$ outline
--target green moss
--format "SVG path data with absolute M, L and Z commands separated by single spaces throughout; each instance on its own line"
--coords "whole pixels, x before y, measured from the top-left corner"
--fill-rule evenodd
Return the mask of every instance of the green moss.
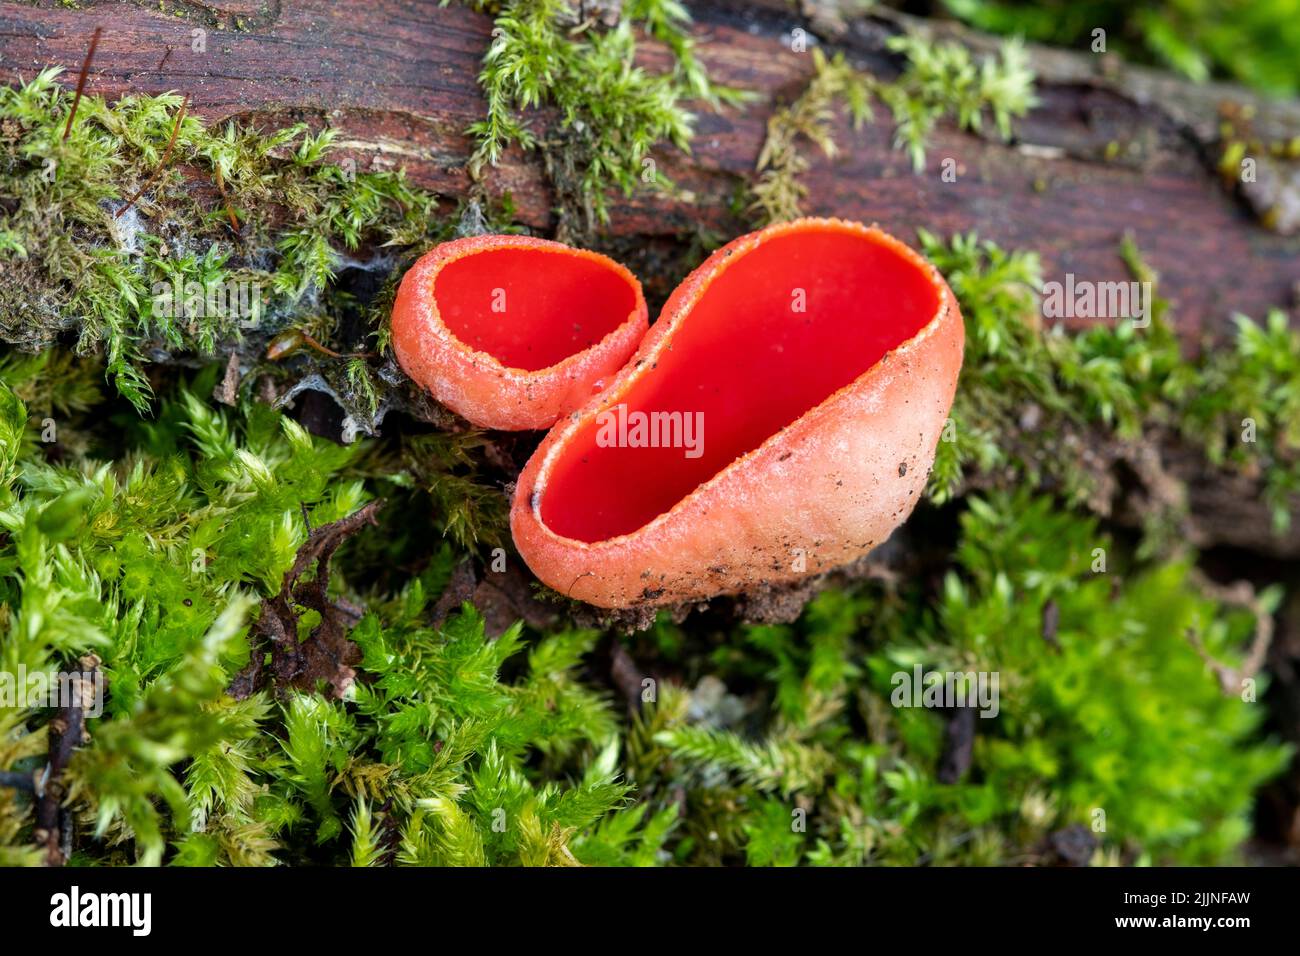
M 514 142 L 530 150 L 539 144 L 524 115 L 537 107 L 554 107 L 560 114 L 559 128 L 545 145 L 548 167 L 562 200 L 561 211 L 564 228 L 589 230 L 608 219 L 605 191 L 616 187 L 628 195 L 641 186 L 664 188 L 671 184 L 649 154 L 653 146 L 663 141 L 687 151 L 693 129 L 693 117 L 682 104 L 690 96 L 712 105 L 740 100 L 739 92 L 712 84 L 693 53 L 693 43 L 684 29 L 690 17 L 676 0 L 637 0 L 624 4 L 617 25 L 606 29 L 589 20 L 580 24 L 572 6 L 564 0 L 518 0 L 502 4 L 495 18 L 492 40 L 479 78 L 487 104 L 487 116 L 469 128 L 479 142 L 469 167 L 479 176 L 485 165 L 497 163 L 506 147 Z M 676 60 L 672 72 L 655 74 L 636 64 L 636 26 L 668 45 Z
M 1038 329 L 1040 270 L 1035 254 L 1007 252 L 967 235 L 945 242 L 922 230 L 922 249 L 946 277 L 961 304 L 967 332 L 965 360 L 949 429 L 940 443 L 928 494 L 943 503 L 963 488 L 968 468 L 1011 486 L 1022 481 L 1056 488 L 1074 505 L 1093 501 L 1098 473 L 1080 465 L 1083 449 L 1122 443 L 1158 442 L 1165 431 L 1175 432 L 1205 455 L 1207 469 L 1226 468 L 1261 478 L 1278 530 L 1288 528 L 1300 479 L 1300 434 L 1295 397 L 1300 393 L 1300 335 L 1291 330 L 1281 309 L 1271 312 L 1262 325 L 1239 315 L 1235 337 L 1226 347 L 1206 348 L 1195 358 L 1185 358 L 1164 313 L 1168 305 L 1156 296 L 1149 328 L 1138 328 L 1131 319 L 1074 335 Z M 1122 250 L 1137 280 L 1155 282 L 1157 277 L 1142 263 L 1129 239 Z M 1162 516 L 1154 515 L 1152 529 L 1158 532 Z M 1098 454 L 1097 463 L 1104 468 L 1112 463 Z
M 733 687 L 759 683 L 764 689 L 746 723 L 763 727 L 757 740 L 730 729 L 703 729 L 678 717 L 654 738 L 669 749 L 652 787 L 685 786 L 693 807 L 709 806 L 700 790 L 738 788 L 723 846 L 692 848 L 687 861 L 743 858 L 752 864 L 1012 864 L 1048 860 L 1047 835 L 1070 825 L 1082 825 L 1095 841 L 1094 859 L 1193 864 L 1226 860 L 1248 832 L 1252 789 L 1284 767 L 1290 752 L 1274 744 L 1249 743 L 1265 717 L 1261 705 L 1222 693 L 1182 631 L 1195 626 L 1231 658 L 1253 623 L 1197 595 L 1180 563 L 1149 569 L 1119 567 L 1121 552 L 1087 519 L 1061 512 L 1047 499 L 1020 495 L 974 499 L 963 516 L 961 540 L 941 593 L 930 602 L 916 590 L 822 594 L 795 626 L 751 628 L 715 653 L 709 673 Z M 930 708 L 892 706 L 898 676 L 922 670 L 997 673 L 1000 687 L 999 713 L 976 723 L 970 766 L 956 783 L 937 780 L 946 717 Z M 1059 611 L 1059 627 L 1045 639 L 1042 620 L 1049 603 Z M 1111 553 L 1110 574 L 1092 572 L 1094 548 Z M 803 808 L 802 832 L 792 826 Z
M 151 388 L 142 368 L 153 351 L 212 353 L 247 336 L 256 340 L 289 325 L 302 325 L 321 341 L 329 342 L 348 303 L 335 295 L 338 270 L 348 255 L 375 247 L 418 248 L 442 235 L 434 196 L 411 186 L 400 173 L 359 171 L 327 162 L 333 130 L 313 134 L 302 124 L 267 133 L 229 123 L 213 129 L 182 113 L 177 95 L 124 97 L 112 106 L 93 96 L 83 98 L 66 141 L 63 136 L 72 99 L 56 81 L 59 71 L 49 69 L 22 87 L 0 89 L 0 193 L 13 198 L 0 205 L 0 257 L 11 280 L 0 291 L 0 338 L 27 350 L 43 349 L 65 333 L 75 335 L 80 352 L 101 352 L 119 391 L 144 410 Z M 194 181 L 177 173 L 181 162 L 208 175 L 211 200 L 199 200 Z M 235 293 L 259 304 L 259 312 L 231 306 Z
M 100 853 L 122 840 L 146 862 L 158 862 L 169 845 L 184 862 L 256 862 L 283 845 L 308 816 L 320 843 L 343 838 L 344 808 L 353 803 L 353 852 L 367 859 L 364 803 L 379 786 L 399 801 L 407 850 L 414 860 L 460 862 L 452 802 L 471 788 L 486 819 L 499 807 L 514 824 L 505 836 L 485 828 L 481 845 L 489 861 L 565 859 L 568 836 L 619 805 L 625 789 L 612 782 L 612 714 L 600 695 L 579 685 L 569 674 L 597 637 L 592 631 L 557 634 L 531 648 L 527 678 L 514 685 L 497 682 L 497 670 L 522 648 L 518 629 L 489 642 L 472 607 L 439 631 L 424 626 L 426 603 L 445 583 L 451 562 L 438 560 L 352 630 L 368 671 L 389 676 L 356 691 L 347 709 L 310 695 L 231 702 L 223 691 L 248 655 L 246 625 L 254 597 L 276 592 L 308 530 L 353 512 L 367 499 L 362 484 L 345 480 L 342 471 L 361 452 L 312 439 L 290 420 L 256 406 L 234 421 L 187 393 L 162 405 L 157 422 L 139 428 L 136 456 L 117 467 L 52 466 L 28 456 L 18 471 L 26 415 L 9 390 L 0 390 L 4 415 L 0 439 L 0 606 L 5 608 L 0 660 L 6 672 L 46 670 L 86 649 L 99 650 L 111 691 L 105 716 L 71 767 L 71 797 L 101 839 Z M 527 753 L 539 750 L 556 763 L 585 754 L 592 759 L 583 783 L 571 789 L 520 775 Z M 37 712 L 5 707 L 0 741 L 18 741 Z M 70 495 L 77 498 L 75 533 L 57 532 L 46 516 Z M 7 750 L 6 770 L 35 755 Z M 272 721 L 285 727 L 285 742 L 263 730 Z M 22 819 L 30 809 L 7 803 L 1 809 Z
M 453 434 L 443 433 L 410 437 L 403 440 L 401 453 L 415 486 L 428 495 L 435 515 L 440 516 L 441 531 L 464 549 L 501 547 L 506 541 L 509 503 L 503 492 L 483 480 L 482 451 L 492 443 L 488 436 L 478 430 Z
M 819 48 L 813 48 L 814 76 L 794 103 L 773 113 L 768 121 L 766 138 L 756 164 L 759 177 L 753 187 L 751 208 L 764 224 L 797 219 L 808 190 L 798 179 L 809 167 L 808 159 L 799 151 L 800 139 L 807 140 L 822 150 L 827 157 L 834 157 L 837 149 L 830 127 L 836 101 L 843 99 L 855 128 L 871 118 L 870 97 L 876 86 L 870 78 L 853 69 L 841 53 L 827 58 Z
M 831 130 L 836 101 L 843 101 L 855 127 L 872 118 L 871 101 L 874 95 L 888 106 L 895 122 L 895 147 L 907 151 L 917 172 L 925 167 L 925 144 L 937 122 L 947 117 L 960 128 L 978 132 L 989 115 L 1002 138 L 1010 139 L 1012 118 L 1022 116 L 1034 105 L 1033 78 L 1022 46 L 1015 41 L 1005 44 L 999 57 L 977 62 L 965 47 L 955 43 L 931 43 L 918 37 L 903 35 L 890 39 L 888 48 L 906 56 L 906 65 L 897 80 L 889 82 L 856 71 L 841 53 L 827 58 L 818 47 L 813 50 L 814 74 L 804 92 L 790 105 L 775 112 L 768 121 L 767 136 L 755 168 L 759 176 L 752 189 L 752 207 L 763 224 L 797 218 L 806 192 L 798 177 L 808 169 L 808 161 L 798 150 L 801 138 L 812 143 L 831 158 L 837 149 Z
M 893 113 L 896 123 L 895 145 L 908 151 L 917 172 L 924 168 L 926 140 L 938 119 L 949 118 L 961 129 L 981 131 L 985 115 L 991 115 L 996 130 L 1004 140 L 1010 139 L 1012 118 L 1025 115 L 1037 102 L 1033 94 L 1034 79 L 1023 46 L 1015 40 L 1003 44 L 999 57 L 976 62 L 964 46 L 954 43 L 931 43 L 917 36 L 901 35 L 889 40 L 889 48 L 908 57 L 906 67 L 897 81 L 881 88 L 881 95 Z
M 1092 50 L 1099 29 L 1105 32 L 1106 52 L 1119 53 L 1138 60 L 1166 65 L 1199 82 L 1214 77 L 1231 78 L 1278 96 L 1294 95 L 1300 87 L 1295 65 L 1300 56 L 1300 19 L 1294 0 L 1260 0 L 1246 5 L 1226 0 L 1164 0 L 1136 5 L 1119 0 L 1034 0 L 944 0 L 944 8 L 980 29 L 1086 51 Z
M 1129 554 L 1087 518 L 1026 493 L 969 499 L 942 588 L 861 586 L 822 593 L 796 625 L 717 630 L 709 617 L 667 622 L 626 643 L 635 672 L 657 675 L 652 695 L 632 719 L 615 700 L 595 648 L 616 637 L 559 625 L 542 633 L 513 627 L 491 640 L 475 608 L 431 624 L 432 603 L 483 529 L 452 526 L 437 508 L 391 500 L 392 520 L 339 552 L 330 592 L 366 611 L 349 631 L 365 675 L 339 700 L 302 692 L 232 701 L 223 691 L 249 658 L 248 624 L 257 598 L 275 593 L 310 528 L 350 514 L 375 495 L 393 493 L 400 464 L 366 441 L 347 449 L 313 438 L 265 405 L 218 413 L 197 397 L 212 386 L 212 374 L 162 401 L 155 421 L 121 418 L 127 450 L 116 463 L 101 464 L 69 447 L 60 464 L 44 460 L 26 411 L 6 387 L 0 400 L 0 666 L 52 670 L 93 649 L 104 659 L 109 705 L 69 770 L 70 805 L 85 824 L 75 844 L 80 862 L 445 864 L 1004 863 L 1046 860 L 1048 835 L 1106 812 L 1107 830 L 1097 834 L 1097 860 L 1228 861 L 1245 835 L 1252 790 L 1282 765 L 1288 753 L 1260 738 L 1261 706 L 1223 694 L 1182 631 L 1193 628 L 1211 655 L 1236 664 L 1252 620 L 1200 595 L 1183 562 L 1151 567 Z M 915 667 L 1000 673 L 1000 716 L 979 723 L 969 769 L 952 783 L 938 777 L 946 717 L 932 710 L 891 707 L 892 676 Z M 0 769 L 22 774 L 41 766 L 48 711 L 4 709 Z M 31 801 L 0 786 L 0 856 L 30 863 Z M 416 455 L 455 476 L 476 476 L 482 443 L 468 434 L 424 439 Z M 983 266 L 957 285 L 974 320 L 998 293 Z M 73 418 L 101 416 L 103 406 L 73 390 Z M 1052 605 L 1059 622 L 1045 638 L 1042 621 Z M 1096 548 L 1106 550 L 1109 571 L 1096 572 Z M 429 548 L 441 522 L 449 543 Z

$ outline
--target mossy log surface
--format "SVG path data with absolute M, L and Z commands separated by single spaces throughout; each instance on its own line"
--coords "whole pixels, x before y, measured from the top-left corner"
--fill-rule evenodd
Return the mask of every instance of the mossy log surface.
M 926 171 L 914 175 L 906 155 L 892 147 L 892 125 L 883 115 L 856 132 L 837 120 L 838 156 L 812 156 L 807 212 L 873 221 L 909 239 L 920 224 L 939 233 L 972 230 L 1003 245 L 1039 250 L 1047 279 L 1070 273 L 1100 282 L 1130 279 L 1116 251 L 1120 236 L 1130 231 L 1160 276 L 1180 333 L 1188 342 L 1226 330 L 1233 311 L 1254 315 L 1293 301 L 1300 278 L 1300 236 L 1294 235 L 1295 175 L 1261 158 L 1258 183 L 1225 187 L 1216 170 L 1221 111 L 1252 108 L 1252 132 L 1265 140 L 1300 133 L 1300 105 L 1261 102 L 1237 88 L 1191 85 L 1089 54 L 1032 50 L 1041 104 L 1020 123 L 1010 144 L 940 126 L 931 140 Z M 104 29 L 87 90 L 105 96 L 173 90 L 189 94 L 191 109 L 210 121 L 230 117 L 274 127 L 301 120 L 339 128 L 341 146 L 365 168 L 405 167 L 415 182 L 454 198 L 472 187 L 465 165 L 474 145 L 464 131 L 485 109 L 476 77 L 493 26 L 489 16 L 421 0 L 221 0 L 167 4 L 90 0 L 72 8 L 41 2 L 0 2 L 0 82 L 16 83 L 48 65 L 64 65 L 71 85 L 96 25 Z M 807 17 L 778 0 L 754 4 L 692 3 L 699 55 L 716 81 L 760 94 L 750 107 L 714 112 L 701 108 L 691 156 L 664 150 L 656 159 L 679 187 L 675 195 L 612 196 L 605 243 L 626 250 L 634 268 L 672 250 L 702 227 L 728 236 L 749 228 L 737 196 L 750 178 L 772 108 L 797 96 L 812 71 L 811 55 L 792 51 L 791 30 L 803 29 L 813 43 L 845 50 L 855 65 L 886 78 L 897 74 L 898 62 L 883 44 L 906 24 L 896 13 L 842 21 Z M 540 156 L 513 149 L 486 177 L 491 193 L 511 193 L 519 222 L 542 231 L 553 228 L 557 198 Z M 555 117 L 542 113 L 533 119 L 543 138 L 562 135 Z M 644 56 L 656 66 L 670 66 L 668 51 L 646 43 Z M 955 25 L 906 22 L 909 28 L 954 33 Z M 957 181 L 944 182 L 940 172 L 946 158 L 956 160 Z M 989 40 L 962 30 L 962 40 L 977 48 Z M 652 301 L 666 293 L 647 275 Z

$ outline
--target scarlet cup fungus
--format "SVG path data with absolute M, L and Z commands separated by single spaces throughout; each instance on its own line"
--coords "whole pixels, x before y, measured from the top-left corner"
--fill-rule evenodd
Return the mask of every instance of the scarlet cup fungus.
M 520 474 L 511 511 L 512 534 L 522 557 L 542 582 L 577 599 L 608 608 L 674 603 L 743 591 L 761 583 L 790 581 L 838 566 L 867 553 L 905 520 L 923 489 L 954 394 L 965 338 L 958 306 L 943 278 L 919 254 L 876 228 L 832 219 L 804 219 L 743 236 L 716 252 L 675 290 L 632 360 L 597 397 L 553 428 Z
M 549 241 L 519 236 L 491 235 L 465 238 L 441 244 L 422 257 L 406 274 L 397 293 L 392 316 L 392 342 L 397 359 L 407 374 L 455 412 L 479 427 L 509 430 L 547 429 L 562 415 L 586 403 L 604 379 L 622 367 L 647 329 L 647 310 L 639 282 L 627 269 L 604 256 Z

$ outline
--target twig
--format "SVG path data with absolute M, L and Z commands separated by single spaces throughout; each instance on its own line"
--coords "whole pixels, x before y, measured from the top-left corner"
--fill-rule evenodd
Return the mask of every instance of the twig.
M 0 771 L 0 787 L 35 793 L 36 785 L 34 777 L 31 773 L 24 773 L 13 771 Z
M 472 597 L 478 585 L 478 580 L 472 560 L 466 559 L 456 565 L 448 582 L 433 609 L 430 620 L 434 627 L 440 626 L 447 616 Z
M 239 235 L 240 225 L 232 207 L 226 190 L 223 177 L 219 166 L 214 166 L 215 181 L 222 199 L 225 204 L 225 210 L 228 216 L 233 231 L 237 236 Z
M 942 752 L 936 770 L 936 778 L 940 783 L 954 784 L 960 781 L 969 770 L 973 759 L 973 746 L 976 728 L 976 712 L 973 707 L 960 706 L 951 709 L 948 713 L 944 731 Z
M 642 683 L 644 675 L 621 640 L 616 635 L 611 637 L 611 652 L 610 673 L 612 682 L 623 695 L 626 701 L 629 715 L 639 713 L 641 709 L 643 688 Z
M 74 751 L 85 742 L 85 713 L 88 705 L 92 704 L 95 687 L 93 676 L 101 663 L 100 658 L 92 653 L 81 658 L 80 662 L 83 672 L 72 681 L 73 699 L 65 703 L 48 725 L 49 745 L 49 758 L 43 786 L 34 787 L 37 797 L 35 839 L 46 848 L 45 865 L 60 866 L 65 863 L 71 842 L 71 826 L 63 805 L 66 789 L 62 778 Z
M 74 100 L 68 119 L 62 139 L 65 143 L 69 137 L 87 79 L 90 65 L 102 33 L 102 27 L 96 27 L 92 36 L 91 42 L 82 66 L 75 91 Z
M 1193 569 L 1192 576 L 1194 583 L 1210 597 L 1222 603 L 1240 607 L 1251 612 L 1255 618 L 1255 633 L 1248 652 L 1240 668 L 1233 668 L 1212 656 L 1205 647 L 1200 635 L 1195 629 L 1188 629 L 1187 640 L 1216 675 L 1225 694 L 1233 697 L 1240 693 L 1242 682 L 1257 674 L 1265 662 L 1274 632 L 1274 622 L 1250 583 L 1241 579 L 1229 586 L 1221 585 L 1209 579 L 1198 569 Z
M 1043 640 L 1059 654 L 1061 650 L 1058 635 L 1060 612 L 1059 606 L 1055 600 L 1049 600 L 1042 608 L 1042 624 L 1041 628 Z
M 279 694 L 291 687 L 311 692 L 323 681 L 331 687 L 333 696 L 341 699 L 355 679 L 362 652 L 347 636 L 347 630 L 358 622 L 360 609 L 329 598 L 330 560 L 339 546 L 364 526 L 376 524 L 374 516 L 383 503 L 376 499 L 344 519 L 309 530 L 307 541 L 300 547 L 293 565 L 284 577 L 279 594 L 263 601 L 261 611 L 249 634 L 254 650 L 249 664 L 233 680 L 227 691 L 236 699 L 244 699 L 271 683 Z M 306 639 L 298 639 L 300 607 L 319 612 L 320 620 Z M 315 565 L 315 576 L 309 580 L 300 580 Z
M 376 358 L 378 354 L 371 352 L 362 352 L 340 353 L 323 345 L 301 329 L 290 329 L 276 336 L 268 346 L 265 356 L 268 361 L 278 361 L 307 347 L 332 358 L 340 359 L 355 358 Z
M 167 164 L 172 152 L 183 119 L 187 110 L 190 94 L 186 94 L 179 110 L 167 145 L 159 164 L 149 178 L 133 196 L 114 214 L 114 219 L 118 218 L 135 204 L 135 203 L 153 184 Z

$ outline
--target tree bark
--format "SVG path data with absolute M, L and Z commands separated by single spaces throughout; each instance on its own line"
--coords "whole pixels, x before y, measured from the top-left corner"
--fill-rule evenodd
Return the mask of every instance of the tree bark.
M 843 149 L 834 160 L 812 155 L 807 213 L 873 221 L 909 240 L 919 225 L 941 234 L 972 229 L 1004 246 L 1031 248 L 1043 255 L 1045 278 L 1129 279 L 1116 251 L 1122 234 L 1132 232 L 1172 301 L 1174 322 L 1187 342 L 1226 331 L 1233 311 L 1256 316 L 1293 300 L 1300 277 L 1300 238 L 1265 229 L 1260 216 L 1269 211 L 1278 230 L 1300 229 L 1300 164 L 1260 159 L 1260 183 L 1225 186 L 1215 171 L 1220 111 L 1253 107 L 1252 134 L 1264 140 L 1300 133 L 1300 103 L 1266 103 L 1234 87 L 1198 86 L 1091 54 L 1032 49 L 1041 105 L 1019 123 L 1009 145 L 941 126 L 931 140 L 926 171 L 914 175 L 906 155 L 894 149 L 887 110 L 856 133 L 840 123 L 835 133 Z M 472 186 L 464 165 L 474 145 L 463 131 L 485 111 L 476 76 L 493 27 L 490 18 L 459 6 L 442 7 L 429 0 L 164 0 L 85 0 L 74 10 L 52 1 L 0 2 L 0 82 L 16 83 L 49 65 L 64 65 L 71 85 L 96 25 L 105 28 L 86 89 L 105 96 L 174 90 L 190 94 L 190 109 L 211 121 L 229 118 L 271 126 L 302 120 L 339 127 L 341 144 L 363 167 L 405 167 L 415 182 L 449 196 L 464 195 Z M 761 98 L 743 110 L 698 111 L 697 134 L 689 157 L 666 149 L 656 158 L 680 187 L 676 195 L 615 196 L 602 242 L 638 252 L 680 247 L 702 227 L 729 237 L 749 228 L 733 199 L 750 178 L 772 109 L 798 95 L 812 71 L 811 55 L 792 51 L 789 32 L 798 27 L 825 46 L 842 49 L 864 70 L 889 78 L 900 68 L 884 41 L 904 27 L 956 35 L 978 50 L 993 49 L 996 41 L 949 24 L 916 21 L 888 12 L 844 23 L 810 5 L 811 19 L 779 0 L 747 5 L 719 2 L 692 4 L 699 54 L 715 81 L 756 91 Z M 539 155 L 513 150 L 486 177 L 491 194 L 511 193 L 520 221 L 542 232 L 554 227 L 555 197 Z M 648 66 L 667 67 L 668 51 L 647 42 L 643 55 Z M 557 118 L 542 110 L 531 121 L 543 135 L 558 129 Z M 664 294 L 678 275 L 649 282 L 651 298 Z M 957 182 L 941 181 L 942 162 L 956 160 Z

